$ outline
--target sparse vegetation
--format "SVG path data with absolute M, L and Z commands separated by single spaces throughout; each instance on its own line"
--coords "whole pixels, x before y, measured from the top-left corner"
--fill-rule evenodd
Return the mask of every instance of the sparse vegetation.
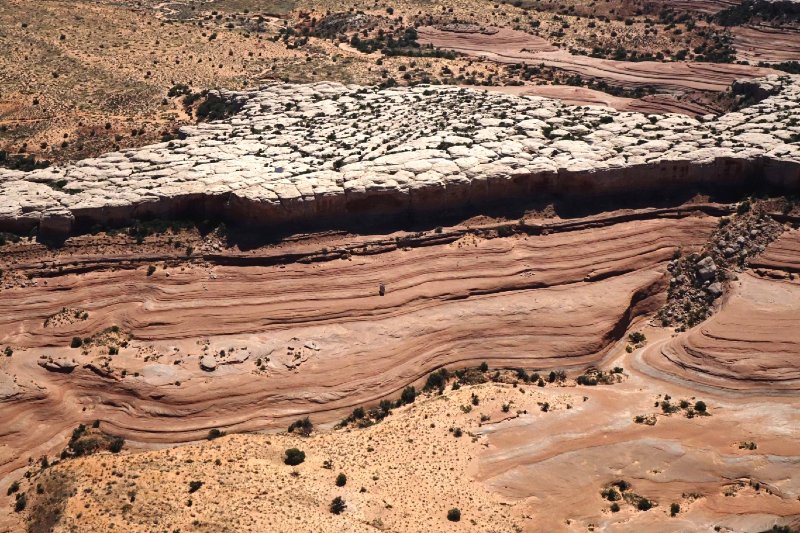
M 213 440 L 221 437 L 225 435 L 225 432 L 220 430 L 216 428 L 212 428 L 208 433 L 207 438 L 207 440 Z
M 347 507 L 345 500 L 340 496 L 336 496 L 332 501 L 330 505 L 330 512 L 337 515 L 345 511 Z
M 285 465 L 296 466 L 304 462 L 306 457 L 306 453 L 296 448 L 290 448 L 285 451 L 284 461 Z
M 313 424 L 307 416 L 302 419 L 298 420 L 294 422 L 287 428 L 290 433 L 294 432 L 304 437 L 310 436 L 314 428 Z

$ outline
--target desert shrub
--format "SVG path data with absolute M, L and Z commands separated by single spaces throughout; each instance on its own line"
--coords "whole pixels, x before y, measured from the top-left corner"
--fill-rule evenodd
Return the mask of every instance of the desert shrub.
M 90 455 L 101 450 L 110 449 L 114 443 L 115 439 L 108 435 L 96 430 L 88 431 L 84 424 L 80 424 L 77 428 L 74 429 L 68 444 L 68 453 L 76 457 Z M 66 457 L 66 453 L 61 456 Z
M 668 414 L 672 413 L 678 410 L 678 408 L 670 403 L 668 400 L 665 400 L 659 403 L 663 413 Z
M 380 420 L 391 414 L 392 402 L 385 399 L 380 401 L 377 415 Z
M 169 97 L 173 97 L 185 95 L 191 92 L 190 88 L 185 84 L 178 83 L 174 85 L 168 90 L 167 95 Z
M 407 386 L 402 392 L 400 398 L 400 404 L 409 404 L 414 402 L 417 394 L 416 390 L 414 386 Z
M 10 485 L 7 490 L 7 495 L 10 496 L 10 495 L 19 491 L 19 482 L 15 481 L 10 484 Z
M 347 478 L 345 474 L 343 473 L 339 473 L 336 479 L 335 483 L 337 487 L 341 487 L 345 486 L 347 482 Z
M 334 514 L 340 514 L 345 511 L 347 506 L 345 500 L 341 496 L 337 496 L 331 501 L 330 508 L 330 512 Z
M 297 448 L 290 448 L 285 451 L 284 463 L 287 465 L 294 466 L 301 464 L 305 461 L 305 453 Z
M 612 513 L 615 513 L 620 511 L 620 507 L 618 503 L 614 502 L 610 507 L 610 509 Z
M 200 489 L 203 485 L 204 483 L 201 481 L 190 481 L 189 483 L 189 487 L 188 491 L 189 493 L 193 493 Z
M 701 413 L 706 413 L 707 409 L 705 402 L 701 401 L 697 401 L 694 406 L 695 410 Z
M 436 389 L 440 390 L 444 388 L 449 377 L 449 373 L 446 368 L 442 368 L 438 370 L 433 372 L 428 376 L 424 389 L 426 391 L 430 391 Z
M 208 93 L 205 100 L 197 107 L 196 114 L 198 120 L 204 120 L 211 121 L 224 119 L 236 113 L 241 110 L 242 104 L 236 101 L 228 101 L 213 93 Z
M 291 423 L 287 430 L 290 432 L 295 432 L 305 437 L 309 436 L 313 431 L 313 423 L 310 421 L 309 416 Z
M 677 503 L 672 503 L 670 507 L 670 515 L 674 517 L 675 516 L 680 512 L 680 505 Z
M 109 446 L 109 450 L 113 453 L 119 453 L 123 447 L 125 442 L 124 438 L 120 437 L 114 437 L 111 442 Z
M 364 418 L 366 413 L 363 407 L 358 407 L 353 410 L 352 414 L 352 418 L 356 420 Z
M 156 269 L 157 268 L 153 265 L 149 265 L 147 271 L 147 275 L 148 277 L 153 275 L 155 273 Z
M 479 370 L 482 372 L 487 372 L 489 369 L 488 365 L 486 362 L 482 362 L 479 366 Z
M 225 435 L 225 432 L 222 431 L 216 428 L 212 428 L 214 429 L 209 430 L 207 437 L 208 440 L 213 440 L 221 437 Z
M 23 492 L 17 495 L 14 507 L 15 512 L 19 513 L 25 510 L 27 506 L 27 497 Z
M 633 344 L 638 344 L 646 341 L 646 336 L 642 333 L 638 331 L 635 331 L 628 335 L 628 337 L 629 341 Z
M 614 482 L 613 481 L 612 485 L 617 487 L 619 490 L 623 492 L 627 490 L 631 487 L 630 483 L 624 480 L 618 480 Z
M 73 348 L 79 348 L 82 346 L 83 342 L 81 338 L 79 337 L 73 337 L 71 341 L 70 347 Z
M 641 498 L 637 503 L 637 509 L 641 511 L 645 511 L 650 510 L 653 506 L 653 502 L 645 498 Z
M 457 508 L 451 508 L 447 513 L 447 519 L 452 522 L 456 522 L 460 521 L 461 517 L 461 513 L 459 509 Z

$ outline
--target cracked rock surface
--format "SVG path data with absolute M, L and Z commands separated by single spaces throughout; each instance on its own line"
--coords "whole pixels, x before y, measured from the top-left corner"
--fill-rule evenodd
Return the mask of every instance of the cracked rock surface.
M 0 169 L 0 229 L 16 231 L 39 227 L 41 233 L 68 235 L 76 219 L 93 223 L 125 222 L 140 216 L 170 216 L 189 209 L 248 223 L 268 225 L 346 215 L 433 210 L 540 193 L 587 189 L 596 193 L 645 187 L 660 188 L 723 180 L 733 185 L 754 175 L 783 187 L 798 183 L 800 155 L 800 77 L 786 75 L 759 80 L 763 100 L 739 111 L 700 120 L 677 114 L 648 115 L 588 106 L 572 106 L 541 97 L 506 95 L 446 86 L 382 89 L 324 83 L 305 85 L 277 84 L 246 92 L 223 92 L 223 97 L 241 100 L 244 109 L 229 120 L 184 127 L 181 139 L 84 160 L 71 165 L 26 172 Z

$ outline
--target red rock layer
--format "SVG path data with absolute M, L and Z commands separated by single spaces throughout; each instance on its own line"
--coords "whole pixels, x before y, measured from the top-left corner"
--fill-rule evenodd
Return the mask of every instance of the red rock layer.
M 634 318 L 657 308 L 663 299 L 664 265 L 680 246 L 688 250 L 703 243 L 715 226 L 715 218 L 702 216 L 614 223 L 592 222 L 600 227 L 542 235 L 485 239 L 468 235 L 452 243 L 319 263 L 269 266 L 173 266 L 147 275 L 133 248 L 119 251 L 119 258 L 133 261 L 130 269 L 94 271 L 37 279 L 35 285 L 4 290 L 0 306 L 0 344 L 15 346 L 14 357 L 6 358 L 1 372 L 16 383 L 6 388 L 0 409 L 3 472 L 17 467 L 31 455 L 63 444 L 66 434 L 79 422 L 101 419 L 115 432 L 138 441 L 171 443 L 199 438 L 215 427 L 244 431 L 272 427 L 309 412 L 316 421 L 336 419 L 357 405 L 378 401 L 441 366 L 472 366 L 486 359 L 490 364 L 542 368 L 589 365 L 598 362 Z M 134 335 L 131 344 L 110 359 L 111 374 L 101 364 L 106 355 L 69 348 L 70 338 L 92 336 L 113 324 Z M 222 351 L 247 358 L 238 364 L 221 364 L 213 373 L 200 370 L 200 357 Z M 89 319 L 44 328 L 45 320 L 65 307 L 86 309 Z M 37 364 L 42 355 L 77 360 L 78 366 L 70 373 L 48 372 Z M 263 371 L 254 362 L 267 361 Z M 386 296 L 378 296 L 381 283 Z
M 760 279 L 746 273 L 732 287 L 732 293 L 719 311 L 708 320 L 684 334 L 676 337 L 660 346 L 651 347 L 644 358 L 658 368 L 687 379 L 730 389 L 770 392 L 793 391 L 800 389 L 800 367 L 796 358 L 800 350 L 800 329 L 797 322 L 800 317 L 800 283 Z

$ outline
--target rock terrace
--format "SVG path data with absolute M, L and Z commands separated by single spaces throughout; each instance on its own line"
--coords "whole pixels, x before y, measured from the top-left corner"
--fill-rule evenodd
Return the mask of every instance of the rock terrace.
M 571 106 L 542 97 L 505 95 L 454 87 L 429 87 L 378 89 L 327 83 L 304 85 L 277 84 L 246 92 L 223 92 L 223 97 L 241 100 L 244 109 L 229 120 L 182 128 L 182 139 L 80 161 L 71 165 L 26 173 L 0 169 L 0 229 L 25 232 L 38 225 L 43 232 L 68 235 L 76 219 L 94 223 L 125 222 L 142 215 L 168 216 L 190 205 L 244 222 L 268 225 L 318 218 L 459 207 L 489 200 L 584 188 L 588 177 L 594 192 L 631 187 L 631 179 L 641 180 L 654 188 L 723 179 L 732 184 L 752 175 L 755 163 L 773 170 L 761 178 L 783 186 L 797 184 L 800 128 L 800 78 L 789 75 L 733 84 L 735 89 L 764 99 L 737 112 L 698 120 L 679 114 L 653 115 L 614 111 L 605 107 Z M 614 182 L 621 176 L 629 182 Z

